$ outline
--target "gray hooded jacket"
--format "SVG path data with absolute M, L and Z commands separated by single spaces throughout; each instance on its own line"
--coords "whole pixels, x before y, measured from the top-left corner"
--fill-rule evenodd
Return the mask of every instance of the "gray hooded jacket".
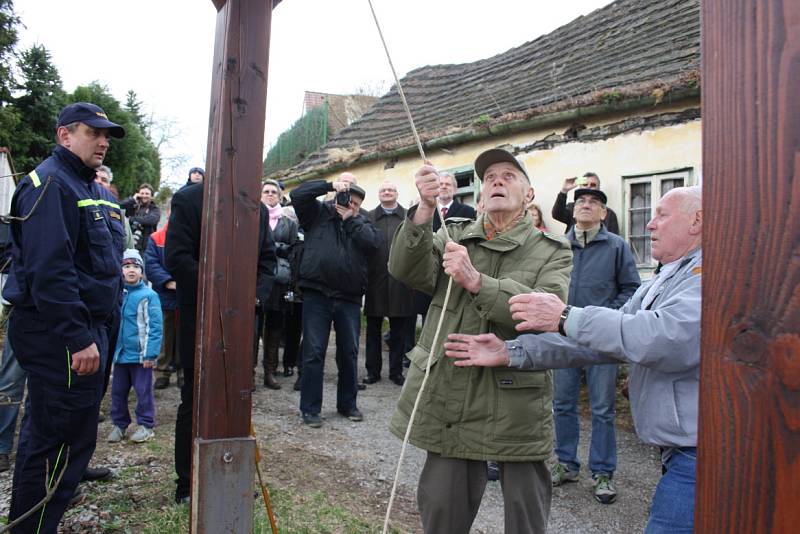
M 630 402 L 637 433 L 644 442 L 667 448 L 696 446 L 697 440 L 701 303 L 701 249 L 696 249 L 678 261 L 676 269 L 661 274 L 644 283 L 620 310 L 592 306 L 572 309 L 565 324 L 566 337 L 553 333 L 521 336 L 513 341 L 506 342 L 510 357 L 510 366 L 526 369 L 549 369 L 608 363 L 630 362 Z M 654 296 L 646 297 L 650 288 L 658 282 Z

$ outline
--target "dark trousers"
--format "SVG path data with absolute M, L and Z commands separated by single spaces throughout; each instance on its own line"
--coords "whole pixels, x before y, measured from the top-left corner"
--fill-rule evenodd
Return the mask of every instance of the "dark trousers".
M 196 332 L 196 308 L 184 306 L 180 309 L 179 318 L 179 352 L 181 364 L 184 369 L 184 382 L 181 388 L 181 402 L 178 407 L 175 426 L 175 469 L 177 477 L 176 497 L 190 496 L 193 428 L 193 421 L 194 356 Z
M 302 357 L 300 352 L 300 348 L 302 329 L 302 316 L 303 306 L 300 301 L 295 303 L 288 303 L 288 308 L 284 317 L 284 341 L 283 364 L 284 369 L 291 368 L 302 365 Z
M 389 322 L 390 327 L 389 334 L 389 377 L 402 376 L 402 360 L 406 351 L 408 323 L 412 321 L 412 317 L 390 317 Z M 366 361 L 365 365 L 368 376 L 380 378 L 382 369 L 382 329 L 383 317 L 367 317 L 366 330 Z
M 264 351 L 263 362 L 264 372 L 276 373 L 279 359 L 280 344 L 283 333 L 283 328 L 284 314 L 282 311 L 270 310 L 266 310 L 263 328 Z M 286 367 L 284 362 L 284 369 Z
M 179 368 L 176 338 L 176 310 L 162 308 L 162 327 L 163 333 L 161 350 L 157 359 L 156 372 L 157 377 L 169 378 L 174 369 Z
M 304 293 L 303 316 L 303 358 L 300 409 L 302 413 L 319 414 L 322 406 L 323 392 L 324 362 L 332 322 L 336 333 L 336 360 L 338 371 L 337 394 L 337 411 L 347 412 L 357 407 L 357 359 L 360 329 L 360 305 L 353 302 L 328 297 L 316 291 L 308 290 Z
M 486 462 L 482 461 L 451 458 L 428 452 L 418 485 L 417 500 L 425 533 L 468 534 L 479 509 L 488 478 Z M 549 516 L 552 488 L 549 470 L 543 461 L 532 462 L 500 462 L 500 481 L 503 494 L 505 532 L 511 534 L 545 534 Z
M 45 495 L 46 487 L 52 487 L 63 469 L 63 476 L 50 501 L 16 528 L 14 532 L 56 533 L 58 524 L 88 464 L 96 446 L 98 412 L 103 391 L 108 352 L 106 325 L 90 329 L 100 354 L 100 367 L 93 375 L 79 376 L 70 370 L 71 359 L 62 342 L 43 327 L 40 331 L 31 331 L 32 324 L 12 314 L 9 324 L 9 337 L 20 365 L 28 371 L 28 393 L 17 452 L 13 481 L 9 520 L 12 521 L 34 507 Z
M 128 407 L 128 399 L 131 387 L 135 390 L 137 401 L 135 412 L 137 424 L 152 429 L 155 424 L 155 405 L 153 389 L 153 368 L 145 368 L 140 364 L 125 364 L 115 363 L 112 384 L 112 398 L 111 417 L 114 425 L 124 430 L 132 423 Z

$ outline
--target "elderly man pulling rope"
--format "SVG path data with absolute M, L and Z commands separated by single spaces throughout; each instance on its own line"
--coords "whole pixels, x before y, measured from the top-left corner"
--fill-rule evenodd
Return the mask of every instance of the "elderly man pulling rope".
M 446 222 L 452 241 L 446 241 L 444 227 L 434 236 L 431 221 L 437 206 L 438 174 L 433 166 L 425 164 L 417 173 L 415 178 L 421 201 L 396 232 L 388 262 L 391 275 L 410 286 L 434 296 L 420 340 L 409 356 L 413 362 L 389 429 L 402 439 L 432 351 L 429 380 L 410 431 L 410 443 L 429 452 L 419 481 L 418 502 L 425 532 L 468 533 L 479 507 L 487 480 L 486 460 L 499 459 L 505 506 L 505 530 L 513 533 L 544 532 L 550 508 L 551 482 L 544 461 L 549 457 L 553 443 L 552 402 L 552 380 L 549 372 L 528 372 L 518 370 L 456 367 L 450 359 L 443 359 L 442 338 L 432 347 L 437 325 L 444 311 L 441 332 L 494 333 L 504 340 L 517 336 L 507 302 L 512 296 L 533 291 L 552 293 L 564 299 L 572 266 L 569 244 L 561 237 L 534 230 L 525 207 L 535 195 L 525 168 L 512 154 L 500 149 L 489 149 L 477 157 L 474 169 L 483 182 L 481 190 L 485 211 L 476 221 L 453 218 Z M 448 276 L 453 278 L 452 293 L 445 305 Z

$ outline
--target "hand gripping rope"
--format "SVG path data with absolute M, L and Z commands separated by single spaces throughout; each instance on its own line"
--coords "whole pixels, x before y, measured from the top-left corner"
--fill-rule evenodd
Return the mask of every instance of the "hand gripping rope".
M 412 409 L 398 460 L 392 488 L 383 526 L 383 534 L 387 533 L 392 508 L 395 496 L 400 472 L 405 452 L 418 406 L 429 376 L 433 351 L 437 345 L 445 313 L 450 297 L 452 285 L 452 277 L 449 277 L 448 283 L 442 307 L 426 364 L 425 373 Z M 420 156 L 424 163 L 427 163 L 427 159 L 400 82 L 396 72 L 371 0 L 367 0 L 386 54 L 387 59 L 396 83 L 399 95 L 416 142 Z M 440 208 L 437 202 L 436 211 L 447 242 L 452 241 L 448 232 Z

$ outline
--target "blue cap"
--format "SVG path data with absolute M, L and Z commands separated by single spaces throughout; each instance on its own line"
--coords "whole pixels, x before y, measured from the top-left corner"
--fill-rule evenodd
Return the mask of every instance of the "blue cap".
M 96 105 L 85 102 L 78 102 L 67 106 L 60 112 L 58 120 L 57 127 L 65 126 L 75 122 L 81 122 L 91 127 L 108 129 L 111 136 L 117 138 L 122 138 L 126 135 L 124 128 L 117 124 L 110 121 L 103 109 Z

